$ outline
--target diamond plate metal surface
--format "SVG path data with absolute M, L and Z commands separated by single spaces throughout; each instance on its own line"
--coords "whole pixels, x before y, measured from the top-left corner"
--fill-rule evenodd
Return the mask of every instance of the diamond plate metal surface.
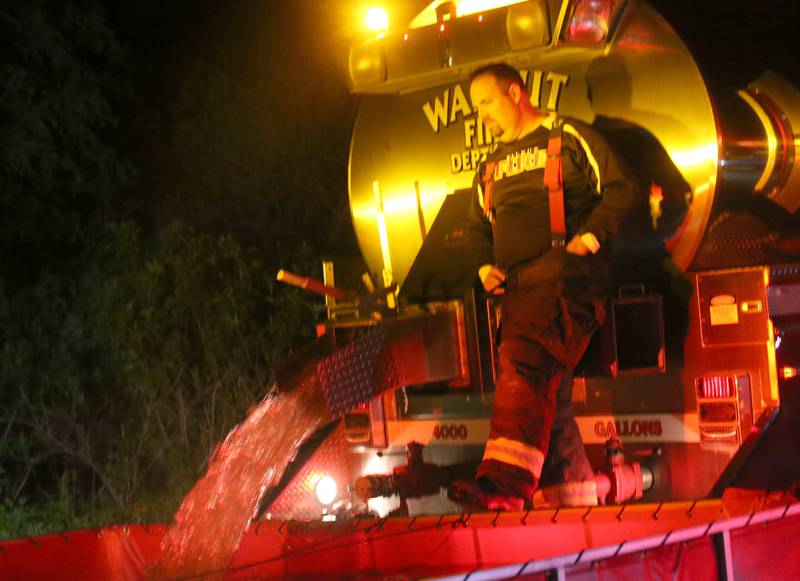
M 290 519 L 307 520 L 315 520 L 321 518 L 323 506 L 316 499 L 314 488 L 320 478 L 327 475 L 336 480 L 339 490 L 339 498 L 349 498 L 348 486 L 351 476 L 354 472 L 357 459 L 353 454 L 349 453 L 343 425 L 339 425 L 336 429 L 320 446 L 312 455 L 309 460 L 270 506 L 269 514 L 272 519 L 286 520 Z
M 370 401 L 374 395 L 386 390 L 403 386 L 402 374 L 394 360 L 387 332 L 384 328 L 379 326 L 362 335 L 352 342 L 317 364 L 317 373 L 324 396 L 332 416 L 335 420 L 360 404 Z

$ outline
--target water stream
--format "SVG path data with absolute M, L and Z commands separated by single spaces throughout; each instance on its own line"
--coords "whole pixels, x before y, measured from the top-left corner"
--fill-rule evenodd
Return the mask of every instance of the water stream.
M 246 419 L 229 433 L 210 459 L 208 470 L 184 499 L 175 517 L 175 523 L 169 527 L 162 541 L 160 556 L 148 572 L 149 580 L 205 579 L 222 579 L 265 491 L 278 482 L 285 468 L 306 438 L 329 420 L 315 381 L 306 379 L 290 392 L 266 396 L 249 414 Z

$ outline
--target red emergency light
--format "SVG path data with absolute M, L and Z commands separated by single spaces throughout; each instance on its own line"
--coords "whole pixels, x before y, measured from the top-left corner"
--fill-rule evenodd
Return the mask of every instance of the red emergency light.
M 565 41 L 583 44 L 599 44 L 606 40 L 609 32 L 610 23 L 615 0 L 576 0 L 564 38 Z
M 734 377 L 725 375 L 719 376 L 706 376 L 699 378 L 697 384 L 698 392 L 698 396 L 705 399 L 722 399 L 735 397 L 736 382 Z

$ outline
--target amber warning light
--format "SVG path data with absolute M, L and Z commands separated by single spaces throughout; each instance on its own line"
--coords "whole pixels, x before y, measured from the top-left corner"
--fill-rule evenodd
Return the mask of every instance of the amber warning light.
M 385 34 L 389 28 L 389 20 L 388 15 L 385 9 L 381 7 L 373 7 L 366 11 L 365 21 L 367 29 L 374 33 L 381 34 Z

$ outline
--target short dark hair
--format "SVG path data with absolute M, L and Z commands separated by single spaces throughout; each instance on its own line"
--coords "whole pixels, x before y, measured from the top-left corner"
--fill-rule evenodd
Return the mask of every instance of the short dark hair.
M 517 69 L 503 62 L 498 62 L 481 66 L 472 72 L 469 78 L 469 86 L 478 78 L 484 76 L 492 76 L 501 86 L 503 91 L 507 91 L 512 85 L 516 84 L 520 86 L 523 90 L 527 90 L 525 83 L 521 75 Z

